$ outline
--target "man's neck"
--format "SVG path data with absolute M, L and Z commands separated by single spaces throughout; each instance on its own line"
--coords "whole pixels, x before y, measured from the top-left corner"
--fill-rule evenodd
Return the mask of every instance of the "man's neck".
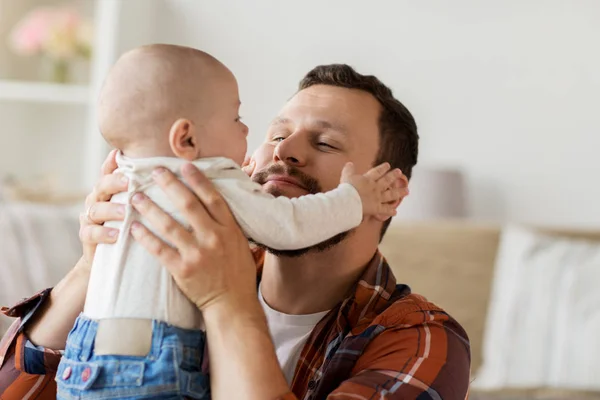
M 349 294 L 349 290 L 354 286 L 367 264 L 376 252 L 378 243 L 370 241 L 358 232 L 355 232 L 342 242 L 332 248 L 322 252 L 311 252 L 299 257 L 284 257 L 267 254 L 265 259 L 261 283 L 261 292 L 267 304 L 274 309 L 284 313 L 297 315 L 315 313 L 325 311 L 333 308 Z

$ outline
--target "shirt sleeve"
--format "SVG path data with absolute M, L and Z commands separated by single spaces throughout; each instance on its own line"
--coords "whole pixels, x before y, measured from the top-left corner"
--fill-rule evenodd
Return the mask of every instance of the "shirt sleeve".
M 291 392 L 288 393 L 276 399 L 273 400 L 297 400 L 297 397 Z
M 223 196 L 246 236 L 256 242 L 278 250 L 290 250 L 310 247 L 357 226 L 362 222 L 362 204 L 359 194 L 352 185 L 345 183 L 329 192 L 303 196 L 291 199 L 283 196 L 277 197 L 262 192 L 261 186 L 253 182 L 245 175 L 235 179 L 213 179 L 213 182 Z
M 346 400 L 359 398 L 403 399 L 425 399 L 463 400 L 467 399 L 470 376 L 470 348 L 464 330 L 452 319 L 442 312 L 430 312 L 409 313 L 407 324 L 383 332 L 369 344 L 353 369 L 351 378 L 343 382 L 329 395 L 327 399 Z
M 61 358 L 61 352 L 33 345 L 26 337 L 24 330 L 31 319 L 48 299 L 51 289 L 46 289 L 12 307 L 3 307 L 0 311 L 7 316 L 17 318 L 0 342 L 0 397 L 4 400 L 14 400 L 26 398 L 45 400 L 45 399 L 56 399 L 56 386 L 54 380 L 56 370 Z

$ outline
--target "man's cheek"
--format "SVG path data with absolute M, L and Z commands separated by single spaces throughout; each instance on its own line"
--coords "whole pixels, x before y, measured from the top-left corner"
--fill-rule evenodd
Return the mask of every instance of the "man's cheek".
M 341 177 L 341 172 L 338 174 L 331 174 L 330 176 L 324 177 L 322 175 L 317 177 L 323 191 L 329 191 L 334 189 L 338 187 L 340 183 Z
M 262 169 L 272 162 L 273 154 L 273 146 L 269 146 L 268 144 L 263 144 L 255 151 L 252 157 L 256 164 L 255 172 Z

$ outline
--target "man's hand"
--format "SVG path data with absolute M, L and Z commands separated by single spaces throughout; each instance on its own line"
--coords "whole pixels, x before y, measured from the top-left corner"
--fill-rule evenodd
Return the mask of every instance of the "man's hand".
M 118 230 L 104 227 L 103 224 L 108 221 L 123 221 L 125 214 L 125 205 L 110 202 L 111 197 L 116 194 L 127 190 L 128 186 L 128 179 L 122 175 L 112 173 L 117 169 L 116 158 L 117 150 L 112 150 L 103 164 L 101 170 L 101 177 L 91 193 L 87 197 L 85 203 L 85 210 L 80 215 L 80 229 L 79 234 L 83 249 L 83 256 L 80 265 L 91 268 L 96 248 L 99 243 L 104 243 L 111 244 L 116 242 L 118 235 Z
M 341 183 L 348 183 L 354 186 L 360 195 L 363 207 L 363 217 L 373 216 L 383 221 L 387 220 L 388 218 L 396 215 L 396 208 L 403 198 L 408 195 L 408 180 L 399 169 L 390 170 L 391 168 L 389 163 L 383 163 L 371 169 L 363 175 L 356 174 L 353 163 L 347 163 L 342 172 Z
M 173 204 L 181 211 L 183 216 L 191 224 L 191 230 L 187 230 L 140 192 L 132 198 L 133 205 L 166 240 L 175 247 L 171 247 L 154 235 L 142 224 L 134 223 L 132 227 L 132 235 L 138 241 L 167 268 L 184 294 L 201 310 L 205 310 L 214 304 L 223 301 L 231 301 L 244 303 L 247 299 L 256 297 L 256 267 L 246 239 L 238 226 L 225 201 L 205 176 L 192 165 L 188 164 L 182 168 L 182 173 L 192 192 L 168 170 L 160 168 L 155 171 L 154 176 L 157 183 L 165 192 Z
M 229 399 L 243 397 L 249 399 L 265 399 L 276 398 L 289 391 L 277 359 L 263 312 L 258 301 L 256 286 L 256 267 L 246 239 L 238 226 L 225 201 L 205 176 L 190 163 L 182 168 L 182 174 L 191 191 L 169 171 L 161 168 L 154 172 L 155 180 L 191 225 L 191 230 L 187 230 L 142 194 L 134 195 L 133 205 L 173 247 L 162 241 L 141 224 L 133 224 L 132 236 L 167 268 L 182 291 L 203 313 L 207 331 L 213 399 Z M 232 372 L 237 378 L 231 380 Z

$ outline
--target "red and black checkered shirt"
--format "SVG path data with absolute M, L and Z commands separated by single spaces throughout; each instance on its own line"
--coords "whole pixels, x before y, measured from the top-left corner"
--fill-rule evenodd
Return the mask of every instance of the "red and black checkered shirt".
M 295 373 L 290 392 L 280 400 L 307 399 L 334 399 L 345 400 L 368 399 L 425 399 L 463 400 L 467 397 L 470 373 L 470 349 L 467 335 L 461 326 L 443 310 L 419 295 L 411 294 L 409 286 L 396 284 L 396 280 L 383 256 L 378 253 L 373 258 L 356 284 L 352 294 L 331 311 L 316 325 L 302 351 Z M 0 343 L 0 400 L 56 399 L 54 376 L 61 356 L 61 352 L 34 346 L 23 333 L 24 327 L 51 292 L 47 289 L 13 307 L 2 309 L 5 314 L 18 318 Z M 262 257 L 257 257 L 260 270 Z

